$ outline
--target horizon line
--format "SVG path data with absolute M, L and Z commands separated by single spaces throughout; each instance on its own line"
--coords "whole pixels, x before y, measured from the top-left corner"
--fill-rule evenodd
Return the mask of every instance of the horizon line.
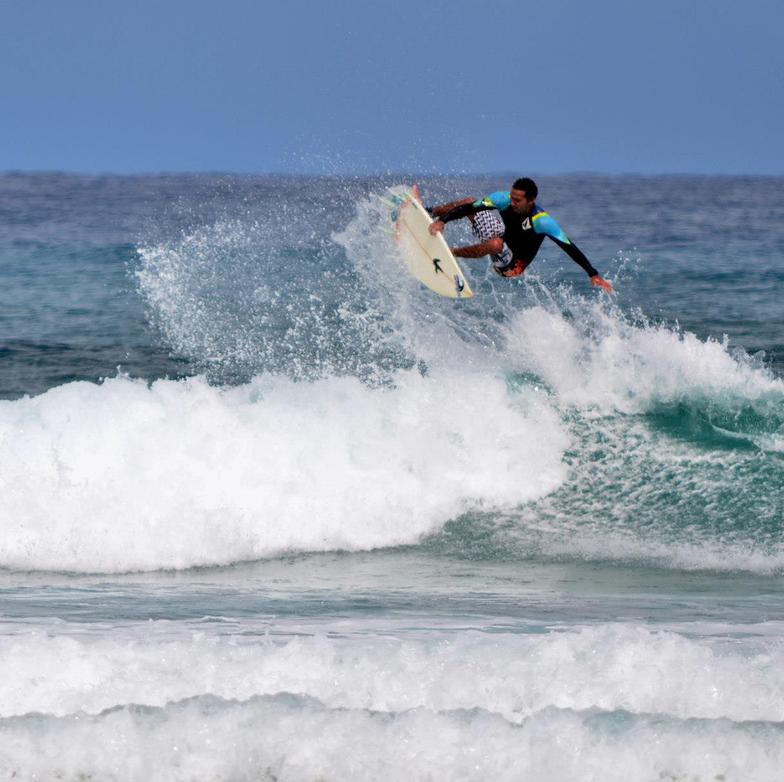
M 442 173 L 407 170 L 351 171 L 330 173 L 314 171 L 310 172 L 271 170 L 265 171 L 201 170 L 192 170 L 96 171 L 42 168 L 38 169 L 10 169 L 0 170 L 0 177 L 38 176 L 144 178 L 149 177 L 234 177 L 242 178 L 265 177 L 331 179 L 344 178 L 355 179 L 405 177 L 437 178 L 442 177 L 520 177 L 520 171 L 483 171 L 461 172 L 450 171 Z M 716 172 L 686 171 L 668 171 L 656 172 L 584 170 L 552 171 L 526 171 L 525 175 L 548 177 L 625 177 L 648 178 L 663 177 L 740 178 L 752 178 L 767 179 L 784 178 L 784 173 Z

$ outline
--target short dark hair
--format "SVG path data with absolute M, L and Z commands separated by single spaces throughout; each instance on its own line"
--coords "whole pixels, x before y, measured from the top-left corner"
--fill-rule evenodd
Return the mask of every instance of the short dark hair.
M 512 184 L 512 189 L 524 191 L 526 194 L 529 200 L 535 200 L 538 194 L 538 188 L 535 182 L 531 179 L 527 177 L 519 178 Z

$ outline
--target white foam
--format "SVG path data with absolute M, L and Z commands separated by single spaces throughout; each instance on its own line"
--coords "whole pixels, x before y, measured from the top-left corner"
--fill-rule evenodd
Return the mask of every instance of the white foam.
M 281 696 L 238 703 L 199 699 L 152 710 L 120 709 L 92 718 L 47 719 L 34 717 L 4 723 L 0 739 L 0 763 L 9 776 L 20 779 L 183 780 L 345 780 L 454 779 L 482 781 L 532 779 L 560 782 L 600 779 L 605 782 L 640 782 L 653 779 L 778 782 L 784 758 L 784 742 L 778 726 L 704 722 L 686 723 L 549 709 L 518 726 L 481 711 L 436 713 L 420 709 L 392 715 L 352 710 L 333 711 L 314 701 Z
M 0 718 L 35 712 L 61 716 L 82 712 L 90 714 L 131 703 L 157 707 L 186 698 L 209 695 L 238 700 L 286 692 L 315 698 L 331 709 L 353 709 L 401 713 L 416 708 L 439 711 L 480 709 L 501 715 L 506 722 L 519 723 L 550 707 L 667 715 L 680 719 L 723 719 L 784 722 L 784 653 L 780 633 L 765 636 L 765 628 L 741 627 L 747 637 L 740 641 L 727 635 L 693 638 L 641 626 L 603 625 L 542 634 L 486 634 L 475 631 L 424 638 L 399 638 L 362 633 L 346 638 L 272 636 L 275 640 L 256 634 L 225 636 L 163 622 L 115 630 L 111 638 L 47 633 L 40 630 L 0 637 Z
M 355 550 L 411 543 L 472 507 L 504 508 L 539 497 L 559 486 L 564 476 L 561 454 L 569 442 L 547 400 L 534 392 L 512 401 L 502 380 L 480 374 L 445 372 L 425 378 L 410 370 L 396 375 L 396 388 L 372 390 L 353 378 L 332 378 L 308 384 L 267 377 L 230 390 L 212 387 L 199 378 L 148 384 L 119 377 L 100 384 L 76 383 L 61 386 L 35 398 L 0 403 L 0 495 L 0 567 L 106 572 L 221 564 L 264 557 L 286 551 Z
M 582 408 L 596 408 L 602 412 L 640 413 L 648 410 L 652 404 L 692 399 L 749 403 L 770 401 L 780 406 L 784 404 L 784 383 L 767 371 L 740 361 L 730 353 L 726 341 L 700 340 L 695 335 L 663 326 L 645 326 L 629 323 L 615 310 L 606 311 L 598 305 L 580 310 L 578 317 L 585 318 L 584 328 L 579 328 L 559 311 L 538 306 L 516 313 L 508 329 L 510 359 L 539 374 L 557 395 L 560 404 Z
M 0 766 L 9 777 L 28 780 L 41 778 L 122 780 L 309 779 L 431 779 L 500 780 L 539 779 L 551 782 L 586 780 L 629 782 L 658 779 L 778 782 L 784 762 L 784 733 L 781 723 L 719 720 L 681 720 L 673 717 L 593 709 L 582 711 L 551 706 L 511 720 L 483 708 L 455 709 L 419 706 L 402 710 L 374 710 L 360 706 L 331 706 L 315 698 L 291 693 L 230 700 L 202 696 L 157 707 L 124 706 L 92 716 L 79 712 L 63 717 L 34 714 L 0 720 Z M 360 663 L 357 679 L 348 684 L 356 700 L 367 700 L 361 655 L 344 660 L 344 666 Z M 474 680 L 477 693 L 483 682 L 468 665 L 463 667 L 469 682 L 455 682 L 461 689 Z M 637 661 L 632 655 L 621 668 L 632 672 Z M 594 647 L 593 656 L 605 656 L 607 649 Z M 552 666 L 559 679 L 558 656 Z M 129 679 L 143 672 L 132 668 Z M 422 672 L 411 666 L 412 678 Z M 684 677 L 685 687 L 696 686 Z

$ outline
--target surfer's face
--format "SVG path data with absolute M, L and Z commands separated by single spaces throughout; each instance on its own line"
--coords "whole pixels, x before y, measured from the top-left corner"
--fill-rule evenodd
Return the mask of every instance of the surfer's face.
M 520 214 L 527 214 L 531 212 L 534 204 L 534 199 L 529 200 L 525 191 L 513 189 L 510 192 L 510 196 L 511 206 L 514 211 Z

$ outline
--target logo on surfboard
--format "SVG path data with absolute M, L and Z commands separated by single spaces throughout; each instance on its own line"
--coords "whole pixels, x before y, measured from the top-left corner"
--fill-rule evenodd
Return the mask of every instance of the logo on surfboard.
M 457 295 L 460 296 L 463 292 L 465 288 L 465 283 L 463 279 L 457 275 L 454 275 L 454 279 Z
M 441 260 L 438 258 L 433 258 L 432 262 L 435 270 L 436 275 L 438 272 L 444 273 L 442 268 L 441 267 Z

